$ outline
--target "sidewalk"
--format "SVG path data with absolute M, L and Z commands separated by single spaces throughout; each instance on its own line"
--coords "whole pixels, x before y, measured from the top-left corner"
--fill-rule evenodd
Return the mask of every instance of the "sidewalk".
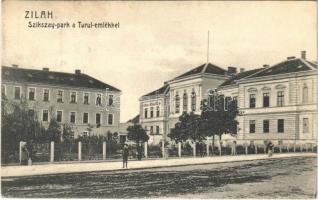
M 67 173 L 86 172 L 105 171 L 124 170 L 128 170 L 122 168 L 122 161 L 115 161 L 111 162 L 105 161 L 106 162 L 83 163 L 74 163 L 52 164 L 43 165 L 23 166 L 11 166 L 1 167 L 1 178 L 8 177 L 30 176 L 37 175 L 54 174 Z M 257 160 L 294 157 L 303 156 L 317 157 L 317 153 L 284 153 L 280 154 L 276 153 L 273 157 L 269 157 L 265 154 L 240 155 L 236 156 L 228 156 L 200 157 L 192 158 L 194 157 L 183 158 L 163 159 L 135 161 L 128 161 L 128 169 L 139 169 L 152 168 L 167 167 L 189 165 L 207 164 L 229 162 L 237 162 L 242 161 Z

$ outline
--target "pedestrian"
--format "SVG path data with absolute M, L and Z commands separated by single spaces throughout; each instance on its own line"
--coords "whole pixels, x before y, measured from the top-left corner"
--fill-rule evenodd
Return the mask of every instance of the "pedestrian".
M 128 162 L 128 158 L 129 154 L 128 145 L 126 144 L 124 144 L 123 151 L 122 150 L 123 162 L 123 168 L 127 167 L 125 168 L 127 168 Z
M 270 140 L 268 144 L 267 145 L 268 155 L 270 158 L 273 154 L 273 150 L 274 146 L 271 142 Z

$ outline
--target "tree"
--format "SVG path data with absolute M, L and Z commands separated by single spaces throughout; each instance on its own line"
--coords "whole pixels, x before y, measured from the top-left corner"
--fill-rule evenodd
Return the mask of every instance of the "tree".
M 236 120 L 236 116 L 238 115 L 237 102 L 229 97 L 224 97 L 224 95 L 220 95 L 216 93 L 212 93 L 209 98 L 209 100 L 203 100 L 202 105 L 202 111 L 201 115 L 202 123 L 201 129 L 204 133 L 204 135 L 212 137 L 212 154 L 214 150 L 214 143 L 215 135 L 219 136 L 220 142 L 222 135 L 227 133 L 236 134 L 237 132 L 237 127 L 238 123 Z
M 189 113 L 183 112 L 181 116 L 179 117 L 179 121 L 177 122 L 169 135 L 169 137 L 173 139 L 177 142 L 184 142 L 189 139 L 195 142 L 200 141 L 202 141 L 205 137 L 202 133 L 200 129 L 201 125 L 201 120 L 200 116 L 193 113 L 194 112 Z
M 21 99 L 19 102 L 7 100 L 4 96 L 2 96 L 1 103 L 2 110 L 1 113 L 2 117 L 1 122 L 1 148 L 2 162 L 6 163 L 17 159 L 19 152 L 19 142 L 23 141 L 27 143 L 26 148 L 29 158 L 32 158 L 33 154 L 33 143 L 41 139 L 45 138 L 45 130 L 39 121 L 38 122 L 37 116 L 34 110 L 30 109 L 25 99 Z
M 149 140 L 149 136 L 147 135 L 146 130 L 142 128 L 142 126 L 138 124 L 134 124 L 133 126 L 129 126 L 127 129 L 128 133 L 127 136 L 129 140 L 134 141 L 137 145 L 138 158 L 140 161 L 142 152 L 141 145 L 141 144 L 148 141 Z

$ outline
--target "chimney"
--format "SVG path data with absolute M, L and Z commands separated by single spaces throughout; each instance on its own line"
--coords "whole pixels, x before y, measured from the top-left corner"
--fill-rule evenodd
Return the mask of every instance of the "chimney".
M 291 56 L 286 58 L 288 59 L 287 60 L 295 59 L 295 56 Z
M 301 51 L 301 58 L 305 60 L 306 60 L 306 51 L 302 50 L 304 51 Z
M 236 74 L 237 70 L 237 68 L 235 67 L 229 66 L 228 69 L 228 75 L 232 75 Z
M 245 68 L 240 68 L 240 73 L 245 71 Z
M 81 74 L 81 70 L 77 69 L 75 70 L 75 74 L 80 75 Z
M 263 64 L 263 68 L 268 68 L 270 66 L 267 64 Z
M 43 68 L 43 71 L 49 71 L 49 68 L 45 68 L 47 67 Z
M 18 65 L 16 64 L 12 64 L 13 69 L 14 68 L 18 68 Z

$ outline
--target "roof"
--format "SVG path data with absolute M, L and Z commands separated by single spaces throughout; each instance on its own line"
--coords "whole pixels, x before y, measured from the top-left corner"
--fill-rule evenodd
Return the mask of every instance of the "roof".
M 193 75 L 201 74 L 205 73 L 206 74 L 225 75 L 226 74 L 226 70 L 222 69 L 222 68 L 210 63 L 205 63 L 181 75 L 174 78 L 174 80 L 177 79 Z
M 154 95 L 158 95 L 165 94 L 165 92 L 168 88 L 169 90 L 169 86 L 170 85 L 166 84 L 165 85 L 158 89 L 146 94 L 147 95 L 143 95 L 142 97 L 153 96 Z
M 139 123 L 140 116 L 138 113 L 138 115 L 131 119 L 126 122 L 128 123 Z
M 9 81 L 23 82 L 38 83 L 52 85 L 61 85 L 73 87 L 81 87 L 85 88 L 104 89 L 108 88 L 110 92 L 111 91 L 116 91 L 120 92 L 120 90 L 112 86 L 83 73 L 75 74 L 60 72 L 49 71 L 21 68 L 10 67 L 2 66 L 2 77 L 1 75 L 2 80 Z
M 227 86 L 232 85 L 236 83 L 236 81 L 251 75 L 258 72 L 262 70 L 264 70 L 264 68 L 257 68 L 259 69 L 254 69 L 242 72 L 239 73 L 233 76 L 229 79 L 224 82 L 219 86 L 223 87 L 221 86 Z
M 252 78 L 268 76 L 273 75 L 283 74 L 296 72 L 313 70 L 313 68 L 317 69 L 317 65 L 311 62 L 298 58 L 292 58 L 294 59 L 289 59 L 272 66 L 255 74 L 248 77 L 246 78 Z

